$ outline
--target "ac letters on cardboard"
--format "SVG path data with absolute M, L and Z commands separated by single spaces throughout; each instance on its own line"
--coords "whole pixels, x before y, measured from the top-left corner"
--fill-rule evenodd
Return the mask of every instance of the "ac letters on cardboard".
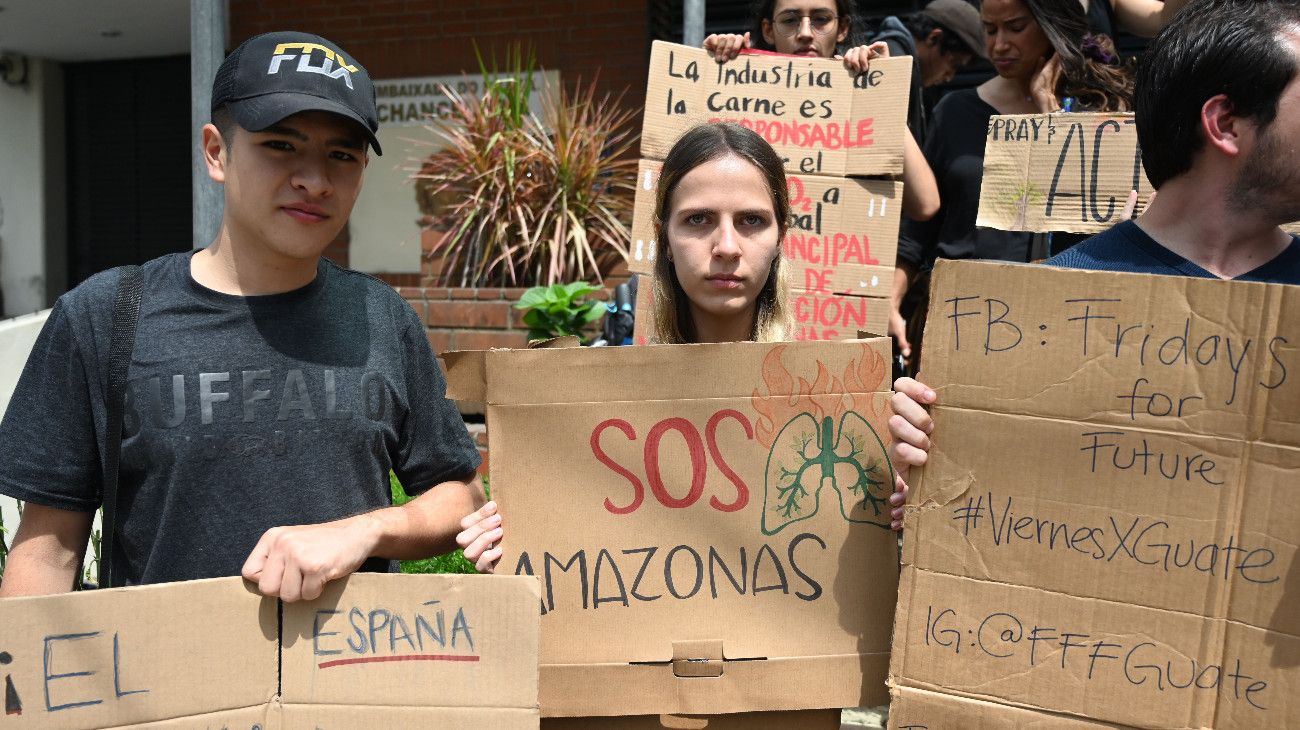
M 276 601 L 260 597 L 238 577 L 0 601 L 0 672 L 5 686 L 0 728 L 81 730 L 123 727 L 173 730 L 205 727 L 315 729 L 366 727 L 536 730 L 538 726 L 537 694 L 538 586 L 534 579 L 496 576 L 399 576 L 359 574 L 329 584 L 318 601 L 285 605 L 281 625 Z
M 915 481 L 908 511 L 891 675 L 895 701 L 890 726 L 940 728 L 1029 724 L 1028 718 L 1056 718 L 1061 726 L 1091 727 L 1086 721 L 1141 729 L 1300 727 L 1300 562 L 1300 502 L 1295 475 L 1300 467 L 1300 329 L 1300 288 L 1286 286 L 942 260 L 936 267 L 926 336 L 927 380 L 939 393 L 931 458 Z
M 1132 216 L 1143 213 L 1153 191 L 1143 169 L 1134 115 L 1119 113 L 1076 113 L 1068 114 L 993 116 L 989 122 L 977 226 L 1011 231 L 1099 233 L 1120 222 L 1130 191 L 1137 190 L 1140 196 Z M 1300 221 L 1282 227 L 1292 234 L 1300 233 Z
M 1013 231 L 1097 233 L 1119 222 L 1131 190 L 1139 191 L 1139 203 L 1134 215 L 1141 213 L 1152 191 L 1141 165 L 1134 115 L 1119 112 L 992 116 L 988 127 L 977 226 Z
M 833 708 L 882 702 L 898 556 L 886 502 L 893 476 L 885 451 L 890 343 L 878 340 L 831 343 L 743 343 L 447 354 L 449 397 L 487 401 L 492 491 L 508 524 L 499 571 L 538 576 L 542 585 L 541 707 L 543 716 L 701 714 Z

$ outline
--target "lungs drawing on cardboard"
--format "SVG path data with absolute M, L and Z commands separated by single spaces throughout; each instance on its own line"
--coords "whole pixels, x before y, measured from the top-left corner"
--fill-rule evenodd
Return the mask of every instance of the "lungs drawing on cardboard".
M 761 416 L 755 435 L 770 449 L 765 471 L 765 495 L 760 527 L 765 535 L 774 535 L 794 523 L 812 518 L 824 509 L 836 509 L 845 521 L 889 527 L 890 521 L 887 499 L 895 479 L 881 438 L 860 411 L 875 408 L 874 396 L 885 377 L 885 360 L 865 345 L 860 358 L 849 362 L 842 378 L 831 376 L 829 368 L 819 360 L 817 377 L 812 381 L 792 376 L 781 361 L 782 346 L 777 346 L 764 361 L 764 380 L 771 395 L 763 396 L 756 391 L 753 404 Z

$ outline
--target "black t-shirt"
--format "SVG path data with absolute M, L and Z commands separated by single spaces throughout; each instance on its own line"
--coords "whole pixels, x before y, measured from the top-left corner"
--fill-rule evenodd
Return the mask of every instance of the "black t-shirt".
M 936 107 L 924 150 L 927 159 L 937 178 L 942 206 L 938 214 L 928 222 L 917 222 L 904 217 L 900 233 L 897 258 L 917 269 L 929 268 L 936 257 L 954 259 L 987 259 L 1020 262 L 1028 262 L 1031 252 L 1032 234 L 976 227 L 984 162 L 985 141 L 989 119 L 998 112 L 979 97 L 975 88 L 949 93 Z
M 1090 32 L 1096 34 L 1104 34 L 1113 39 L 1116 37 L 1117 20 L 1111 0 L 1088 0 L 1087 20 Z
M 409 493 L 419 493 L 438 483 L 472 473 L 481 461 L 454 406 L 445 397 L 445 385 L 418 317 L 392 288 L 373 278 L 321 261 L 314 281 L 299 290 L 270 296 L 237 297 L 208 290 L 189 276 L 189 254 L 174 254 L 145 263 L 143 297 L 128 384 L 120 472 L 115 570 L 128 585 L 236 575 L 263 532 L 274 526 L 321 523 L 390 505 L 388 471 L 393 469 Z M 0 492 L 12 497 L 66 510 L 91 511 L 99 507 L 103 465 L 107 355 L 117 271 L 99 273 L 58 300 L 36 343 L 0 427 Z M 389 561 L 371 560 L 364 570 L 391 570 Z
M 1048 265 L 1077 269 L 1154 274 L 1208 278 L 1218 277 L 1161 245 L 1132 221 L 1125 221 L 1046 261 Z M 1253 270 L 1239 276 L 1234 280 L 1300 285 L 1300 239 L 1293 237 L 1291 244 L 1276 257 Z

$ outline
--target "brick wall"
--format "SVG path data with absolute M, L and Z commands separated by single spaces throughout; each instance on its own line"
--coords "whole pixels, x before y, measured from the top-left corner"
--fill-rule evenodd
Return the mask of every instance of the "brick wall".
M 436 353 L 458 350 L 481 350 L 495 348 L 521 348 L 527 345 L 527 326 L 523 324 L 523 311 L 515 309 L 514 305 L 526 290 L 522 288 L 446 288 L 427 286 L 399 286 L 396 291 L 411 305 L 426 327 L 429 340 Z M 594 297 L 602 301 L 610 301 L 610 289 L 595 292 Z M 589 335 L 598 335 L 598 322 L 592 325 Z
M 426 326 L 429 340 L 435 352 L 440 353 L 456 350 L 480 350 L 494 348 L 521 348 L 526 346 L 527 327 L 522 324 L 522 312 L 512 308 L 525 289 L 483 288 L 398 287 L 398 291 L 415 310 Z
M 495 48 L 500 59 L 511 44 L 520 42 L 535 49 L 541 67 L 559 71 L 565 83 L 594 78 L 598 70 L 601 88 L 615 93 L 626 89 L 625 105 L 636 110 L 644 106 L 645 76 L 649 58 L 648 4 L 644 2 L 611 2 L 604 0 L 479 0 L 475 2 L 436 0 L 230 0 L 231 46 L 264 31 L 292 29 L 324 35 L 360 60 L 375 79 L 479 72 L 474 53 L 474 41 L 486 56 Z

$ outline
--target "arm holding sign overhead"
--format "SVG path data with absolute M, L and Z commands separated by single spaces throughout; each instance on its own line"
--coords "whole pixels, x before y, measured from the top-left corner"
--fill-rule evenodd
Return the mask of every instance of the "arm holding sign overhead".
M 704 39 L 702 46 L 719 64 L 725 63 L 738 57 L 743 49 L 752 48 L 752 43 L 750 39 L 750 33 L 746 32 L 745 34 L 711 34 Z
M 941 203 L 937 180 L 913 134 L 909 130 L 904 133 L 904 158 L 902 179 L 904 184 L 903 197 L 903 210 L 912 219 L 918 221 L 928 221 L 938 213 Z
M 1113 0 L 1113 6 L 1121 29 L 1133 34 L 1149 38 L 1154 36 L 1175 17 L 1178 12 L 1187 4 L 1186 0 Z M 1105 2 L 1109 0 L 1093 0 Z

